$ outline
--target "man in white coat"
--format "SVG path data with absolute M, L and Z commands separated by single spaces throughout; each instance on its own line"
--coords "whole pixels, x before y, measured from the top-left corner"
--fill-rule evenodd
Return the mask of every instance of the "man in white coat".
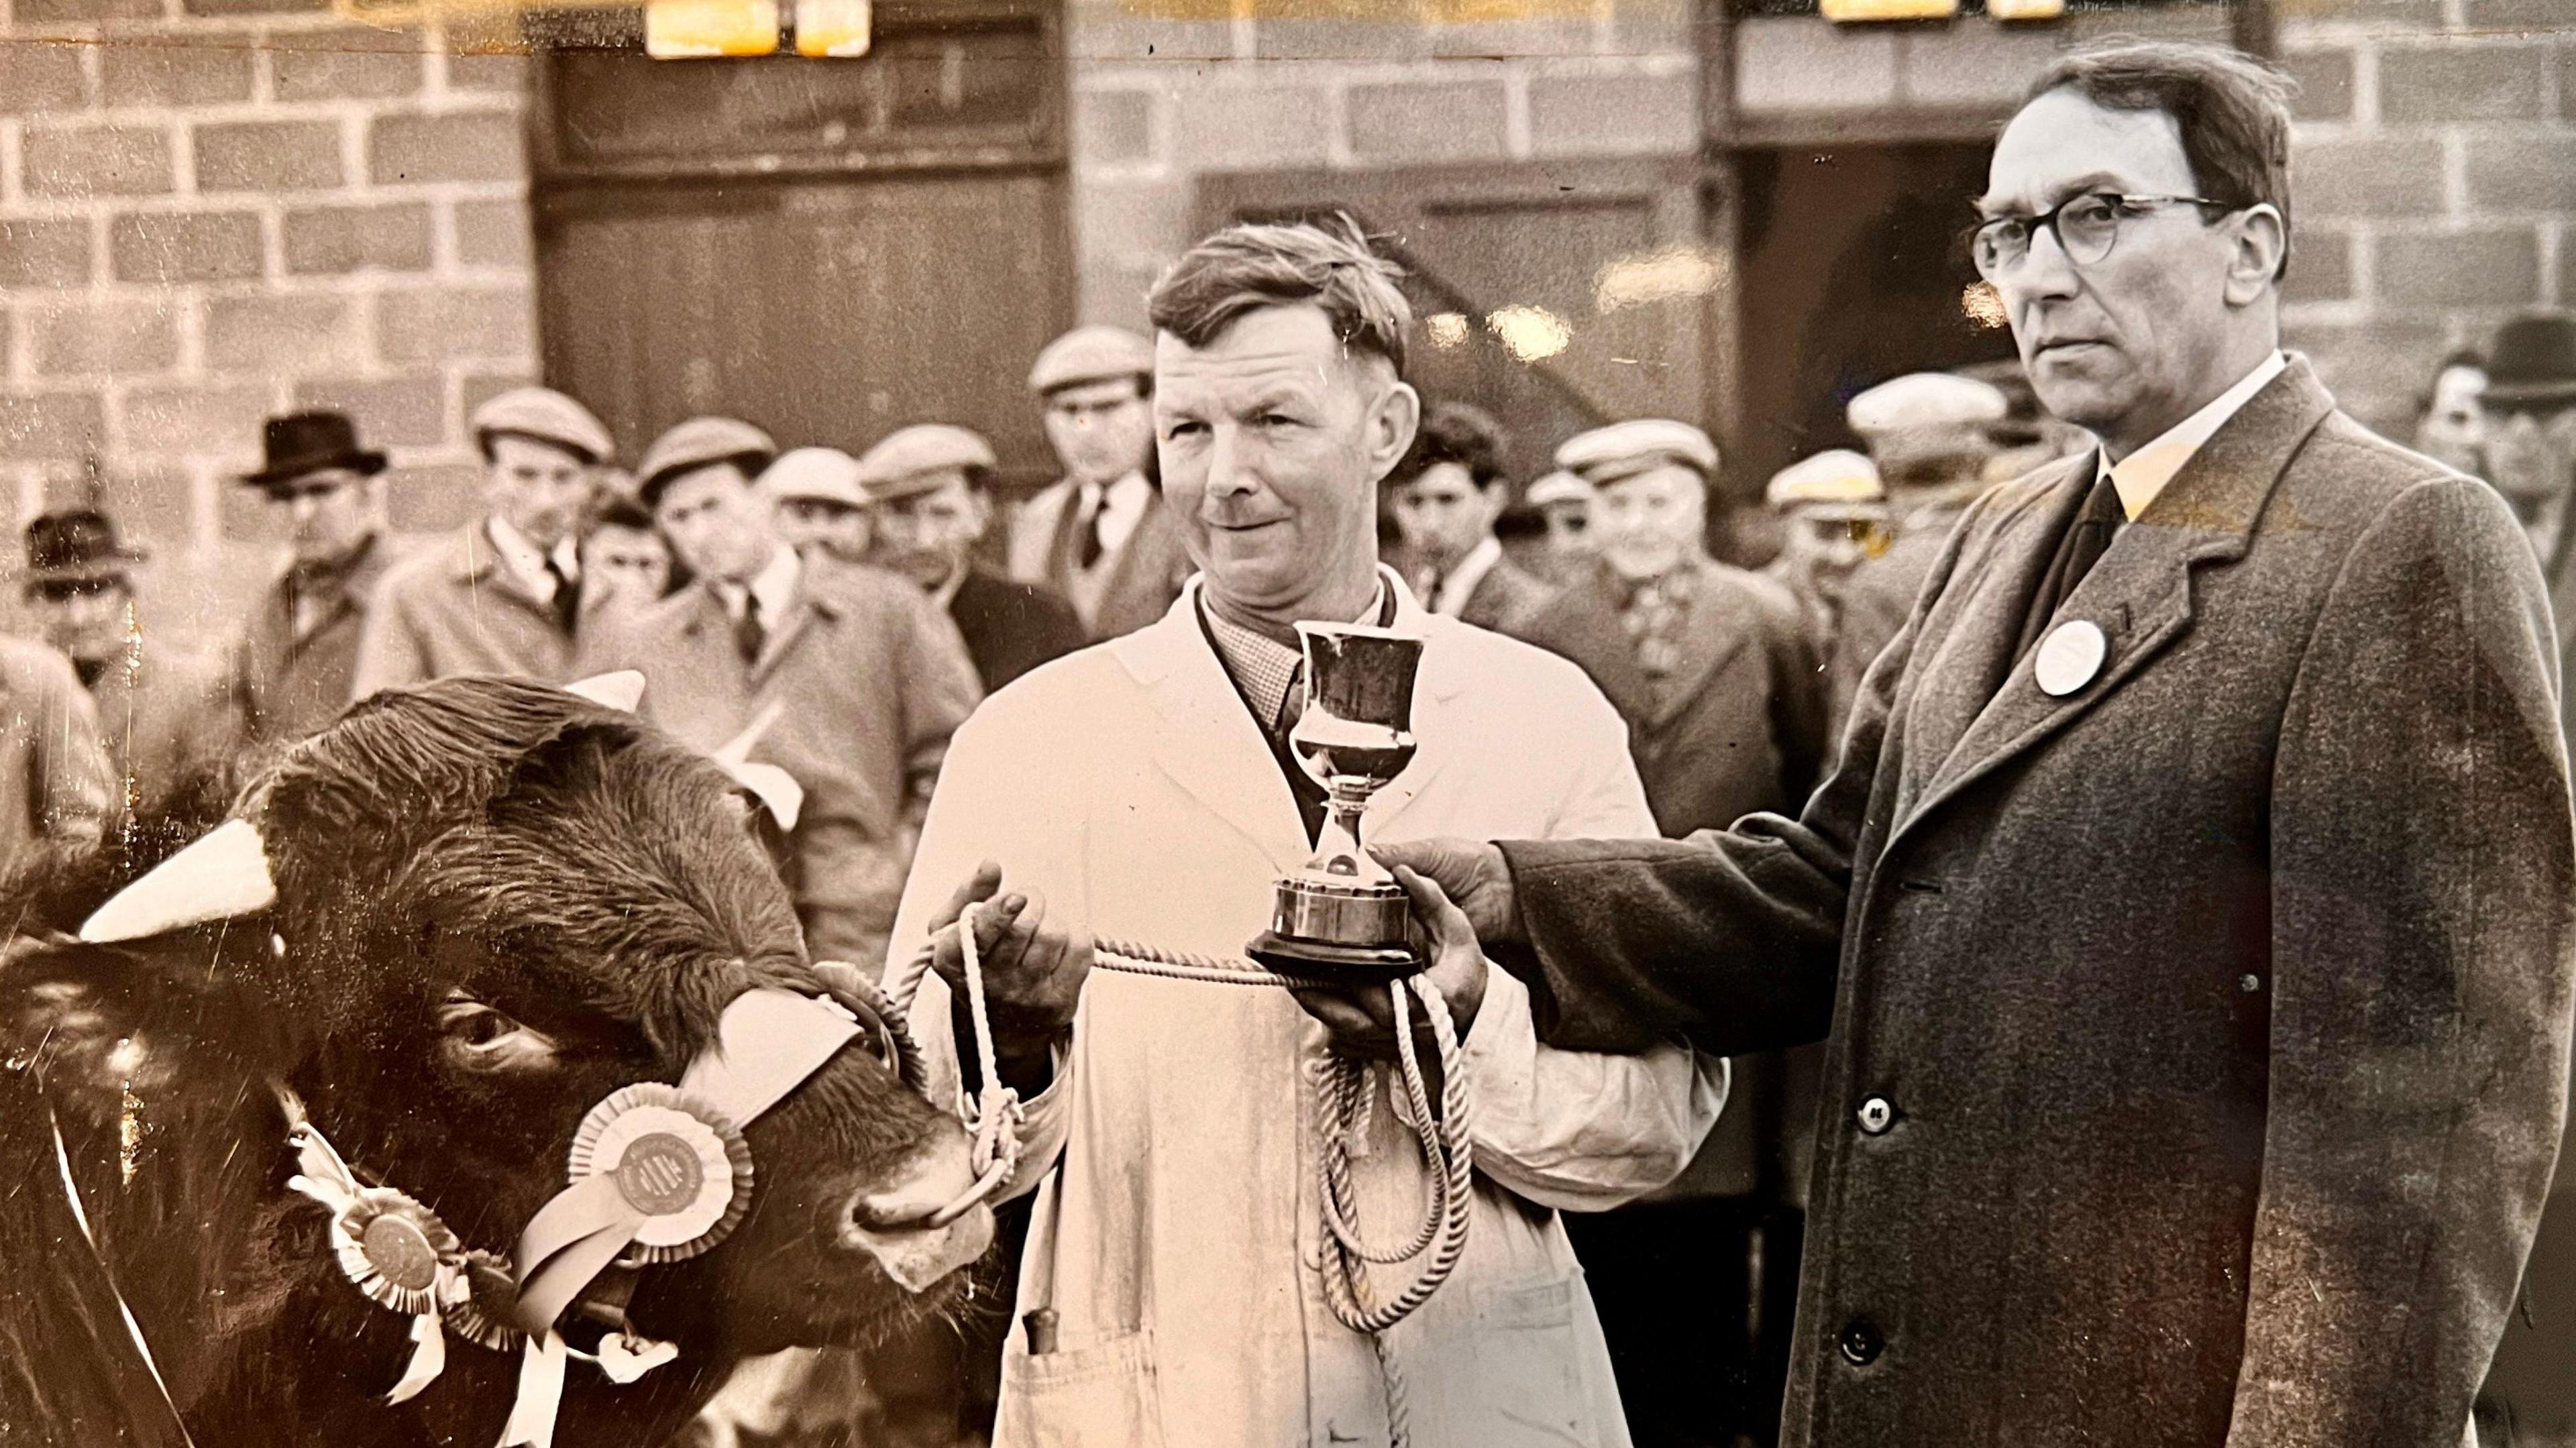
M 1364 817 L 1370 840 L 1501 832 L 1652 832 L 1617 714 L 1572 664 L 1426 609 L 1375 557 L 1376 486 L 1410 444 L 1420 403 L 1400 377 L 1408 313 L 1388 266 L 1357 237 L 1298 225 L 1221 231 L 1180 260 L 1156 288 L 1156 416 L 1166 495 L 1202 571 L 1160 623 L 1045 665 L 996 694 L 954 737 L 894 932 L 898 963 L 974 899 L 1000 1076 L 1027 1100 L 1026 1153 L 1010 1191 L 1039 1190 L 1004 1365 L 996 1446 L 1388 1444 L 1387 1395 L 1371 1342 L 1330 1311 L 1319 1264 L 1318 1096 L 1328 1044 L 1380 1055 L 1367 1020 L 1325 998 L 1312 1018 L 1286 990 L 1093 969 L 1095 938 L 1232 957 L 1267 923 L 1274 879 L 1310 855 L 1320 795 L 1291 764 L 1281 739 L 1300 697 L 1294 622 L 1370 620 L 1425 638 L 1412 714 L 1419 752 Z M 1608 1208 L 1666 1183 L 1688 1162 L 1724 1100 L 1724 1064 L 1672 1045 L 1629 1058 L 1559 1051 L 1538 1045 L 1523 984 L 1477 955 L 1455 917 L 1430 977 L 1448 994 L 1462 1041 L 1477 1171 L 1465 1254 L 1443 1289 L 1387 1335 L 1406 1392 L 1413 1448 L 1628 1443 L 1605 1344 L 1556 1210 Z M 1429 1178 L 1379 1071 L 1351 1153 L 1363 1234 L 1373 1247 L 1402 1247 L 1420 1219 Z M 945 1093 L 980 1076 L 956 1001 L 957 932 L 946 930 L 911 1017 Z

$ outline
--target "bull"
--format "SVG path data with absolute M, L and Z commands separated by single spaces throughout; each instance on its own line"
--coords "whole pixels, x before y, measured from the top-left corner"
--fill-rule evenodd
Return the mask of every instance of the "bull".
M 270 765 L 241 792 L 223 829 L 258 843 L 251 857 L 189 862 L 206 880 L 150 871 L 163 847 L 112 847 L 42 867 L 0 893 L 11 931 L 0 964 L 0 1111 L 0 1443 L 492 1445 L 515 1420 L 532 1356 L 457 1342 L 434 1381 L 387 1401 L 420 1350 L 412 1318 L 362 1291 L 330 1210 L 310 1185 L 317 1140 L 365 1187 L 397 1189 L 480 1261 L 446 1334 L 503 1348 L 516 1285 L 501 1267 L 537 1215 L 567 1196 L 567 1163 L 602 1102 L 650 1083 L 677 1084 L 718 1046 L 739 1000 L 839 1000 L 864 1012 L 853 982 L 807 960 L 792 903 L 763 853 L 746 796 L 725 772 L 622 711 L 532 683 L 472 677 L 374 697 Z M 969 1141 L 859 1032 L 740 1130 L 746 1209 L 714 1247 L 673 1261 L 628 1251 L 564 1313 L 563 1337 L 580 1345 L 585 1317 L 617 1322 L 621 1341 L 671 1343 L 677 1361 L 622 1385 L 576 1362 L 562 1380 L 557 1444 L 653 1444 L 672 1436 L 742 1358 L 793 1346 L 854 1344 L 958 1309 L 990 1237 L 989 1213 L 939 1209 L 970 1193 Z

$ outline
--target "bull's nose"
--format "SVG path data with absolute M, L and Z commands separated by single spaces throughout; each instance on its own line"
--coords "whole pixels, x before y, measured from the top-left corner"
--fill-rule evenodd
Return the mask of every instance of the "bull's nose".
M 932 1148 L 915 1156 L 897 1178 L 862 1190 L 852 1202 L 849 1221 L 862 1230 L 890 1231 L 922 1226 L 937 1212 L 966 1193 L 975 1183 L 970 1149 L 962 1134 L 940 1137 Z
M 993 1220 L 989 1209 L 980 1204 L 945 1226 L 928 1228 L 929 1219 L 974 1187 L 975 1177 L 962 1133 L 916 1158 L 898 1178 L 862 1191 L 852 1199 L 842 1225 L 843 1244 L 868 1252 L 892 1280 L 912 1292 L 921 1292 L 948 1274 L 980 1257 L 993 1240 Z

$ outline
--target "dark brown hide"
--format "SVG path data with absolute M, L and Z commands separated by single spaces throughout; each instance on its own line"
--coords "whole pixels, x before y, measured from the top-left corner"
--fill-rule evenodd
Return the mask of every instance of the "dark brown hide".
M 363 1299 L 330 1261 L 324 1209 L 285 1190 L 290 1164 L 274 1085 L 290 1087 L 353 1165 L 429 1204 L 468 1244 L 506 1254 L 529 1216 L 558 1188 L 576 1124 L 618 1086 L 678 1079 L 738 992 L 763 983 L 817 992 L 788 899 L 747 825 L 747 805 L 719 770 L 630 717 L 532 683 L 461 678 L 373 699 L 272 765 L 232 812 L 261 826 L 280 896 L 269 911 L 120 946 L 85 946 L 68 935 L 99 903 L 213 818 L 137 835 L 163 844 L 69 862 L 22 881 L 0 904 L 17 925 L 0 965 L 0 1048 L 6 1051 L 0 1250 L 12 1276 L 0 1303 L 0 1439 L 13 1444 L 157 1443 L 139 1361 L 116 1332 L 107 1275 L 131 1304 L 198 1444 L 490 1444 L 508 1411 L 519 1361 L 450 1339 L 447 1374 L 408 1405 L 382 1403 L 407 1354 L 406 1320 Z M 758 1170 L 751 1214 L 714 1252 L 644 1273 L 632 1310 L 643 1331 L 681 1344 L 681 1361 L 625 1389 L 574 1363 L 558 1443 L 657 1443 L 695 1410 L 744 1351 L 853 1339 L 944 1304 L 906 1296 L 835 1232 L 847 1202 L 963 1138 L 866 1050 L 852 1047 L 747 1130 Z M 107 1263 L 104 1275 L 67 1240 L 45 1109 L 58 1115 Z

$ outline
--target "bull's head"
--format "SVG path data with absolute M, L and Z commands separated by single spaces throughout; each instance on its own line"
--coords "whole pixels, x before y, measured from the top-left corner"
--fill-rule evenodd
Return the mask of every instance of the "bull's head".
M 463 1242 L 504 1254 L 563 1187 L 579 1131 L 597 1103 L 641 1082 L 675 1084 L 717 1046 L 728 1007 L 758 991 L 824 995 L 785 893 L 750 827 L 751 800 L 727 773 L 617 710 L 529 683 L 465 678 L 366 702 L 255 781 L 227 821 L 131 891 L 92 875 L 36 891 L 0 983 L 0 1030 L 113 1182 L 164 1171 L 160 1216 L 185 1216 L 192 1194 L 258 1184 L 268 1209 L 227 1216 L 262 1241 L 203 1241 L 202 1262 L 130 1289 L 166 1339 L 249 1318 L 290 1312 L 272 1268 L 319 1257 L 319 1212 L 279 1196 L 283 1170 L 266 1082 L 288 1084 L 350 1163 L 430 1206 Z M 966 1137 L 866 1048 L 842 1049 L 742 1128 L 754 1162 L 747 1213 L 712 1250 L 642 1272 L 628 1310 L 638 1328 L 703 1359 L 851 1338 L 944 1302 L 991 1232 L 984 1213 L 935 1230 L 926 1221 L 971 1182 Z M 199 1223 L 110 1224 L 112 1241 L 182 1241 Z M 84 940 L 42 935 L 79 921 Z

